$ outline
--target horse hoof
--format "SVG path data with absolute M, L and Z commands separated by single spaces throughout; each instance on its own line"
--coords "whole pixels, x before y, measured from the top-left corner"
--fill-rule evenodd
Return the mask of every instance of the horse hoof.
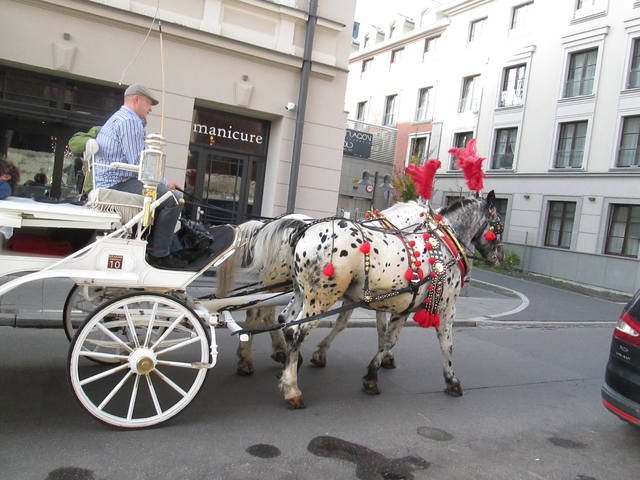
M 363 392 L 369 395 L 378 395 L 381 393 L 380 390 L 376 381 L 368 380 L 363 380 Z
M 396 367 L 395 360 L 393 356 L 386 356 L 382 359 L 381 363 L 381 367 L 385 369 L 395 369 Z
M 306 408 L 306 406 L 303 401 L 301 395 L 288 399 L 286 399 L 287 404 L 289 409 L 293 410 Z
M 326 355 L 319 351 L 316 351 L 312 356 L 311 361 L 310 359 L 311 364 L 315 366 L 320 368 L 324 368 L 326 365 Z
M 447 385 L 447 387 L 445 391 L 445 393 L 453 397 L 460 397 L 463 395 L 463 391 L 461 386 L 460 383 L 454 383 L 456 384 L 451 384 Z
M 236 373 L 240 376 L 249 376 L 253 375 L 254 371 L 253 367 L 249 365 L 238 365 Z
M 271 357 L 275 362 L 279 363 L 284 364 L 286 360 L 286 355 L 284 352 L 280 351 L 279 351 L 272 354 Z

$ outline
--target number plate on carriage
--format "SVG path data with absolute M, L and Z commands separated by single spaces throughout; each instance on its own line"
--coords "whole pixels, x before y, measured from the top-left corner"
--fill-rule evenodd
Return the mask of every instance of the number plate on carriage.
M 116 269 L 121 270 L 123 265 L 123 256 L 121 255 L 117 255 L 109 254 L 108 258 L 107 267 L 109 269 Z

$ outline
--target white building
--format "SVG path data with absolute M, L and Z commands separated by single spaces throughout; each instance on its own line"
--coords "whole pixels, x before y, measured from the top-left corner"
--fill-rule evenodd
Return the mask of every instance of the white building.
M 161 111 L 165 114 L 165 135 L 168 139 L 167 178 L 185 184 L 197 197 L 218 209 L 218 220 L 239 221 L 254 215 L 276 216 L 287 208 L 294 139 L 309 7 L 309 0 L 44 0 L 34 1 L 0 0 L 0 150 L 21 167 L 24 181 L 32 183 L 38 173 L 44 184 L 24 186 L 27 195 L 37 189 L 63 195 L 75 189 L 73 158 L 65 148 L 69 137 L 75 132 L 102 123 L 121 105 L 124 88 L 131 83 L 143 83 L 160 95 L 162 87 L 158 22 L 145 40 L 155 14 L 162 23 L 166 94 L 163 103 L 155 108 L 146 131 L 159 132 Z M 345 125 L 344 102 L 355 0 L 328 0 L 319 2 L 314 40 L 295 206 L 297 211 L 320 217 L 333 214 L 337 204 Z
M 459 0 L 445 2 L 423 2 L 427 10 L 414 12 L 415 28 L 401 34 L 389 35 L 390 25 L 384 26 L 385 39 L 381 38 L 380 29 L 361 28 L 358 49 L 352 52 L 346 105 L 350 118 L 398 127 L 397 163 L 406 163 L 410 156 L 440 158 L 443 164 L 435 184 L 434 205 L 444 204 L 467 190 L 447 151 L 476 137 L 479 154 L 485 157 L 485 191 L 495 189 L 506 224 L 506 248 L 518 253 L 526 270 L 630 293 L 640 288 L 639 250 L 640 246 L 640 11 L 640 2 L 632 0 Z

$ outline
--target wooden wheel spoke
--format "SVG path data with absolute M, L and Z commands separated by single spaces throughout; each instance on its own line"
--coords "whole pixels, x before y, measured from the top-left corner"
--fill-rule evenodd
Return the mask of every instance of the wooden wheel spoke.
M 160 406 L 158 398 L 152 383 L 150 375 L 145 375 L 145 376 L 151 397 L 155 408 L 158 415 L 161 415 L 163 412 Z
M 154 372 L 168 385 L 177 392 L 183 397 L 185 397 L 189 394 L 160 371 L 157 368 L 152 371 Z
M 119 355 L 115 354 L 105 353 L 94 351 L 86 351 L 84 350 L 79 352 L 79 356 L 108 360 L 121 360 L 125 361 L 128 360 L 128 356 L 124 355 Z
M 103 325 L 100 323 L 96 323 L 96 327 L 100 330 L 119 344 L 123 346 L 127 351 L 132 352 L 133 352 L 133 350 L 129 345 L 119 338 L 112 332 Z
M 133 372 L 129 371 L 112 390 L 103 400 L 98 407 L 99 410 L 103 410 L 108 403 L 116 394 L 133 374 Z
M 150 348 L 154 351 L 158 345 L 170 334 L 181 321 L 185 318 L 186 314 L 183 313 L 177 317 L 165 331 L 161 336 Z
M 156 355 L 159 356 L 165 353 L 179 349 L 197 342 L 201 339 L 197 337 L 192 337 L 194 338 L 191 338 L 181 342 L 157 352 Z
M 124 363 L 115 367 L 98 374 L 92 376 L 84 379 L 78 383 L 82 386 L 91 383 L 95 381 L 106 377 L 125 369 L 129 367 L 128 363 Z
M 139 383 L 140 379 L 140 375 L 136 375 L 129 404 L 127 415 L 127 420 L 131 420 L 132 418 L 138 391 Z

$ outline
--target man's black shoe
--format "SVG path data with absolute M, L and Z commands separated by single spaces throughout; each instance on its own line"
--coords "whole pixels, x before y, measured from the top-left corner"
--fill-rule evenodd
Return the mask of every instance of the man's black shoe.
M 186 267 L 189 263 L 185 260 L 169 255 L 162 257 L 156 257 L 149 255 L 149 263 L 155 267 L 162 269 L 180 269 Z

